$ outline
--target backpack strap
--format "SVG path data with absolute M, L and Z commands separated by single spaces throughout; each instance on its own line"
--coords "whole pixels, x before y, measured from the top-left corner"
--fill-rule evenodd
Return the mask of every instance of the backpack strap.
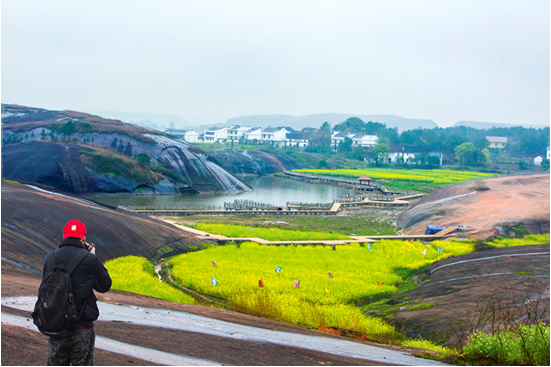
M 79 264 L 86 256 L 89 252 L 85 249 L 83 249 L 79 252 L 78 252 L 65 269 L 66 273 L 71 274 Z

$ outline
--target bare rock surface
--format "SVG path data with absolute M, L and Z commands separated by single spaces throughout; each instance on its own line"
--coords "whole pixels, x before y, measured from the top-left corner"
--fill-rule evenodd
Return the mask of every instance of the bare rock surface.
M 506 177 L 491 179 L 458 185 L 449 186 L 435 191 L 418 202 L 415 206 L 403 213 L 398 222 L 398 226 L 402 227 L 407 234 L 423 233 L 428 224 L 448 226 L 463 224 L 475 229 L 477 233 L 474 237 L 478 239 L 488 238 L 491 234 L 491 229 L 497 226 L 522 224 L 533 233 L 549 233 L 550 209 L 550 174 L 539 174 L 537 175 Z

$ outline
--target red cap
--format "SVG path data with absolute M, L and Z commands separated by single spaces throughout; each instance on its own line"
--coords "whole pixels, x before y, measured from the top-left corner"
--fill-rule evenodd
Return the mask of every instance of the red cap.
M 77 220 L 71 220 L 65 224 L 63 231 L 63 236 L 64 240 L 66 238 L 73 237 L 81 239 L 85 237 L 86 233 L 87 233 L 85 225 L 81 222 Z

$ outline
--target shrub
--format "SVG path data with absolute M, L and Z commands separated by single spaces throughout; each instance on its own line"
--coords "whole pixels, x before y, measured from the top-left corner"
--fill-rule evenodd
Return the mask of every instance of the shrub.
M 514 330 L 501 331 L 492 335 L 482 332 L 475 333 L 470 336 L 468 343 L 463 350 L 468 361 L 475 361 L 481 359 L 488 359 L 495 364 L 518 365 L 544 365 L 549 366 L 550 362 L 549 345 L 550 347 L 550 328 L 542 323 L 539 323 L 531 326 L 522 325 Z

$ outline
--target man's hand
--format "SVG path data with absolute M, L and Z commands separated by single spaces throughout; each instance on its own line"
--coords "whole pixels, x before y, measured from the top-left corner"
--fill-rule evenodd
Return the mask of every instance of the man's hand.
M 90 249 L 90 253 L 95 254 L 96 254 L 96 246 L 93 246 L 91 250 Z

